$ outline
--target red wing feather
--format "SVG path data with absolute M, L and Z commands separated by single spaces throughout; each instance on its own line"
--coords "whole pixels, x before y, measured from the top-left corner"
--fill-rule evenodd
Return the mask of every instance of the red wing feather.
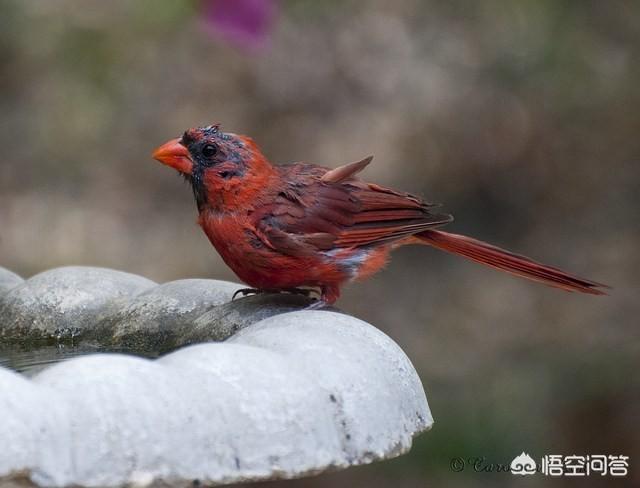
M 351 177 L 362 171 L 372 160 L 374 156 L 370 156 L 360 161 L 350 163 L 328 171 L 321 177 L 321 181 L 325 183 L 338 183 Z
M 267 237 L 274 248 L 282 247 L 283 252 L 288 254 L 295 252 L 305 254 L 309 252 L 309 247 L 320 249 L 359 247 L 385 243 L 400 239 L 452 221 L 451 215 L 434 213 L 430 210 L 433 206 L 412 195 L 357 180 L 351 177 L 362 169 L 371 160 L 367 159 L 326 172 L 332 181 L 323 181 L 323 177 L 318 177 L 317 168 L 300 165 L 280 167 L 284 182 L 296 181 L 280 192 L 274 200 L 274 204 L 263 207 L 256 214 L 256 227 Z

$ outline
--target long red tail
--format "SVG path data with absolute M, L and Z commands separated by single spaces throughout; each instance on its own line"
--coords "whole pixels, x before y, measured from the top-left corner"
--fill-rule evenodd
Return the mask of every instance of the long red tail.
M 556 268 L 537 262 L 525 257 L 469 237 L 436 230 L 426 230 L 414 236 L 426 244 L 445 251 L 463 256 L 474 261 L 505 271 L 509 273 L 569 291 L 575 291 L 597 295 L 607 295 L 599 288 L 609 288 L 605 285 L 578 277 Z

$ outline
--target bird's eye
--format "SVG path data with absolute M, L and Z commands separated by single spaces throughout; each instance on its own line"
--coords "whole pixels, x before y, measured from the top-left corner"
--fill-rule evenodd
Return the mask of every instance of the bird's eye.
M 202 149 L 202 153 L 205 157 L 210 158 L 216 155 L 216 154 L 218 150 L 216 146 L 211 144 L 205 144 Z

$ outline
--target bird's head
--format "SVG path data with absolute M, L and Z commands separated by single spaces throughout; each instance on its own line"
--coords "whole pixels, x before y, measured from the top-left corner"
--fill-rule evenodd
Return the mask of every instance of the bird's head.
M 273 169 L 252 139 L 246 136 L 223 132 L 218 124 L 209 126 L 189 129 L 179 138 L 173 139 L 154 150 L 153 158 L 177 170 L 191 183 L 199 210 L 207 204 L 217 206 L 230 201 L 230 193 L 237 193 L 242 186 L 271 173 Z

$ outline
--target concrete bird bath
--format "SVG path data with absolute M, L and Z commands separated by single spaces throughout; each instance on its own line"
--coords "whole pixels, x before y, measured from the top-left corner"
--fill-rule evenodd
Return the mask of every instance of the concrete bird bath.
M 406 355 L 391 339 L 370 324 L 336 311 L 301 311 L 309 300 L 299 296 L 254 296 L 230 301 L 239 284 L 212 280 L 180 280 L 160 285 L 139 276 L 102 268 L 70 267 L 49 270 L 26 280 L 0 267 L 0 440 L 0 483 L 48 486 L 190 486 L 195 479 L 207 484 L 299 477 L 394 457 L 409 450 L 414 436 L 430 428 L 433 422 L 420 379 Z M 28 368 L 23 354 L 41 366 Z

